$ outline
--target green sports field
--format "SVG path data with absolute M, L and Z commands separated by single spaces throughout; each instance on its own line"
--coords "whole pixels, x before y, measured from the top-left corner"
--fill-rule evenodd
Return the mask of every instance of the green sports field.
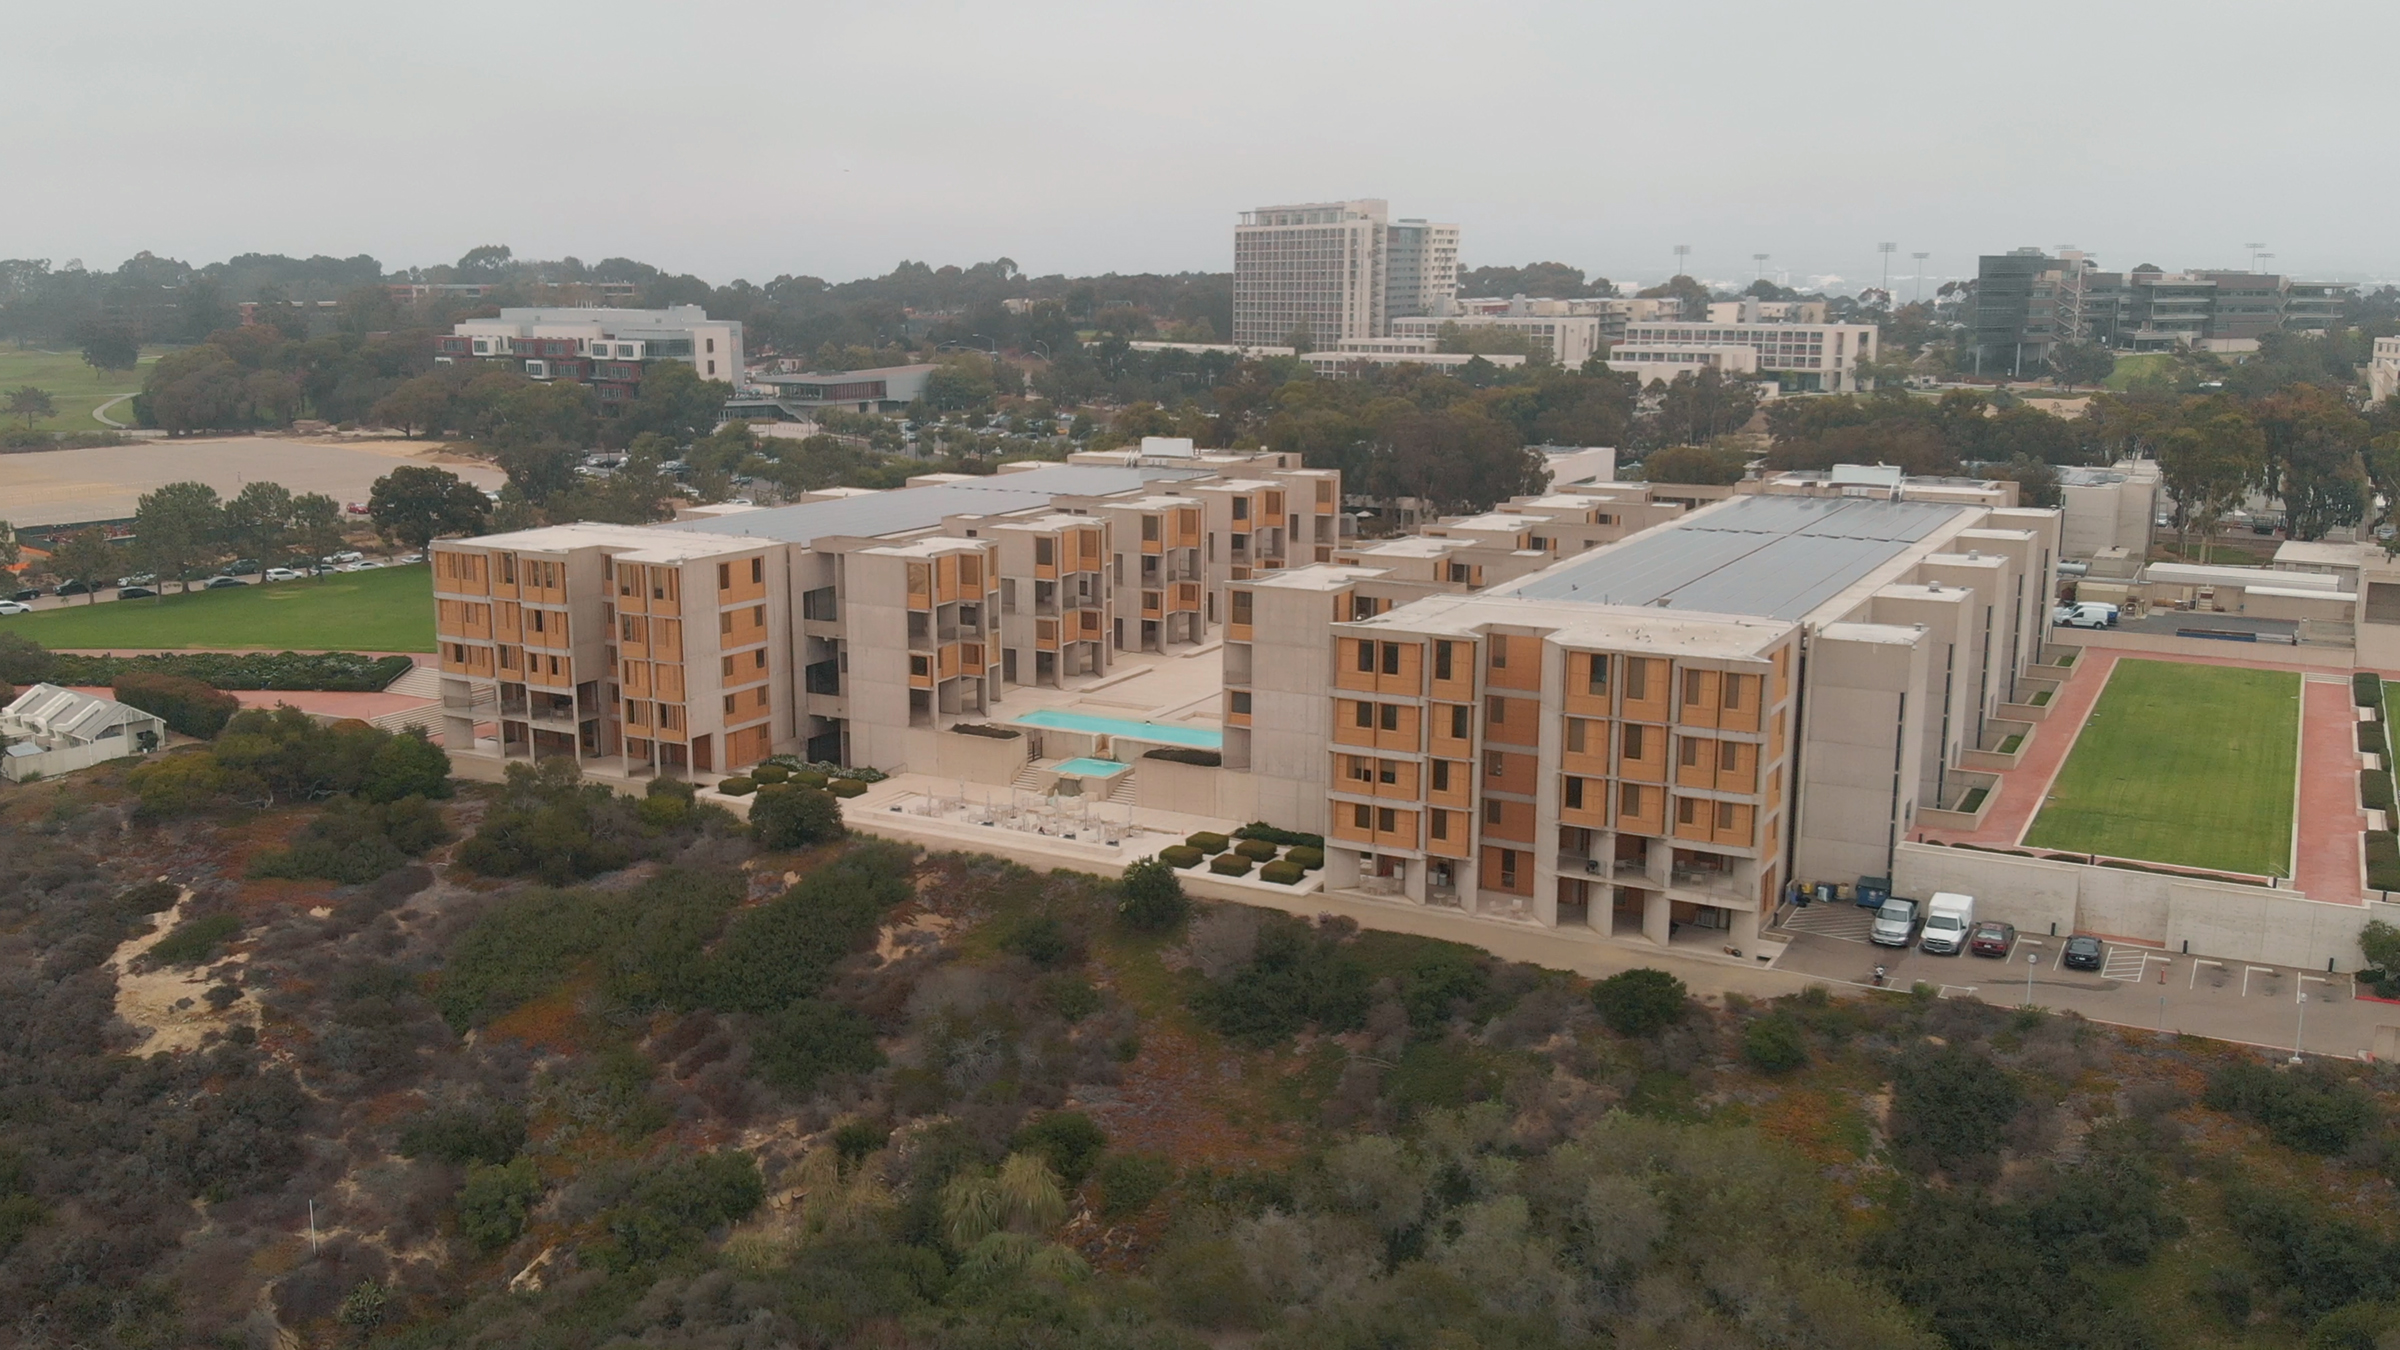
M 51 394 L 56 414 L 33 423 L 36 430 L 57 432 L 109 430 L 92 415 L 95 409 L 121 394 L 137 392 L 160 352 L 155 348 L 143 351 L 136 371 L 102 371 L 86 363 L 78 352 L 56 352 L 0 346 L 0 399 L 8 392 L 30 384 Z M 110 413 L 119 422 L 132 424 L 131 404 L 121 404 Z M 0 419 L 10 426 L 23 426 L 19 419 Z
M 0 631 L 20 633 L 55 649 L 241 649 L 429 652 L 435 649 L 429 567 L 416 565 L 181 595 L 169 591 L 157 600 L 77 602 L 61 608 L 0 619 Z
M 2301 679 L 2297 673 L 2121 659 L 2024 841 L 2027 846 L 2262 875 L 2289 873 L 2291 858 Z

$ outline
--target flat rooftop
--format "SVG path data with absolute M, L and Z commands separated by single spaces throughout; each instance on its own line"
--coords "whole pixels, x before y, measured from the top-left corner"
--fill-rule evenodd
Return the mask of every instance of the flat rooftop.
M 1797 621 L 1888 562 L 1978 509 L 1942 503 L 1849 498 L 1760 495 L 1739 497 L 1517 581 L 1492 593 L 1527 599 L 1655 608 Z
M 1140 490 L 1149 482 L 1210 476 L 1203 470 L 1144 467 L 1116 468 L 1081 465 L 1059 465 L 1026 471 L 754 511 L 731 517 L 667 524 L 653 528 L 744 535 L 803 545 L 828 537 L 874 538 L 939 526 L 946 517 L 1001 515 L 1049 506 L 1060 495 L 1099 496 Z

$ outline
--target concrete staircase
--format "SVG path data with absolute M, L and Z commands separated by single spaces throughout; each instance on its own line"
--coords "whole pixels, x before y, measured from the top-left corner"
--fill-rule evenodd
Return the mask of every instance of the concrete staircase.
M 1125 772 L 1114 777 L 1110 792 L 1105 800 L 1112 805 L 1134 806 L 1138 795 L 1135 782 L 1138 769 L 1129 767 Z
M 1028 760 L 1011 782 L 1015 789 L 1038 794 L 1042 791 L 1043 776 L 1038 761 Z

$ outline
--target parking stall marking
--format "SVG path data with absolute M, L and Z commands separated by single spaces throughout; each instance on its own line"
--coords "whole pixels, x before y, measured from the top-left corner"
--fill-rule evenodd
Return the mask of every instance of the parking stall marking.
M 1807 933 L 1848 941 L 1867 942 L 1875 911 L 1852 905 L 1819 903 L 1799 909 L 1788 916 L 1780 926 L 1787 931 Z
M 2265 996 L 2273 997 L 2281 992 L 2274 982 L 2280 978 L 2279 973 L 2274 967 L 2251 965 L 2245 965 L 2242 989 L 2243 996 L 2247 997 L 2252 993 L 2251 984 L 2253 975 L 2263 975 L 2268 977 L 2260 982 L 2264 987 L 2259 991 Z
M 2224 962 L 2202 958 L 2193 958 L 2191 972 L 2186 989 L 2196 989 L 2196 983 L 2200 968 L 2204 966 L 2213 968 L 2217 973 L 2212 979 L 2212 984 L 2221 988 L 2224 978 Z

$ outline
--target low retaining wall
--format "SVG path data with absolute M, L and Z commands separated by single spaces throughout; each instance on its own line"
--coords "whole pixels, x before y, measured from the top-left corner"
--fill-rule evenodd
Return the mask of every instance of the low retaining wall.
M 2111 649 L 2123 652 L 2239 659 L 2245 665 L 2348 670 L 2356 665 L 2355 650 L 2336 646 L 2293 646 L 2276 643 L 2226 641 L 2107 629 L 2072 629 L 2061 627 L 2053 630 L 2052 642 L 2068 646 Z
M 2334 903 L 2310 900 L 2299 892 L 1917 843 L 1902 843 L 1895 858 L 1895 889 L 1917 898 L 1943 890 L 1975 895 L 1978 917 L 2006 921 L 2031 934 L 2089 932 L 2197 955 L 2313 969 L 2356 970 L 2361 963 L 2357 934 L 2371 918 L 2400 923 L 2400 905 Z
M 935 735 L 935 775 L 974 783 L 1004 787 L 1011 785 L 1029 758 L 1029 743 L 1024 736 L 996 737 L 946 731 Z

